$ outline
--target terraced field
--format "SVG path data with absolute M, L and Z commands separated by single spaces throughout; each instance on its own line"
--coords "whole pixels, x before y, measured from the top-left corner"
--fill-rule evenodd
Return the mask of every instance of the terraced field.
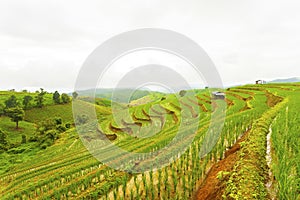
M 87 131 L 80 138 L 75 128 L 70 129 L 62 134 L 55 144 L 44 150 L 40 150 L 30 155 L 24 162 L 16 163 L 0 175 L 0 193 L 1 199 L 223 199 L 266 199 L 274 197 L 281 199 L 299 199 L 300 189 L 300 177 L 299 128 L 300 118 L 297 110 L 299 106 L 298 100 L 300 96 L 300 84 L 269 84 L 265 85 L 249 85 L 227 89 L 225 100 L 218 100 L 211 98 L 209 91 L 197 91 L 193 93 L 188 93 L 182 97 L 169 94 L 147 102 L 135 103 L 126 107 L 119 107 L 115 115 L 111 115 L 111 110 L 103 105 L 95 106 L 99 121 L 97 125 L 97 130 L 83 129 Z M 104 146 L 102 161 L 116 162 L 120 164 L 120 168 L 129 170 L 126 172 L 113 169 L 93 157 L 87 150 L 84 143 L 100 142 L 104 139 L 100 137 L 92 137 L 98 134 L 108 137 L 113 145 L 129 152 L 144 153 L 143 156 L 129 158 L 124 155 L 111 155 L 112 146 Z M 55 116 L 58 112 L 47 112 L 53 107 L 49 106 L 42 110 L 30 110 L 26 113 L 28 121 L 34 123 L 44 119 L 42 112 Z M 71 121 L 71 105 L 66 105 L 63 109 L 65 120 Z M 167 152 L 164 147 L 171 143 L 173 144 Z M 132 174 L 129 169 L 140 172 Z M 163 168 L 157 168 L 158 164 L 163 165 Z M 141 172 L 148 168 L 153 170 Z M 271 134 L 268 141 L 266 135 Z M 3 153 L 5 157 L 10 153 Z M 55 109 L 63 110 L 56 106 Z M 90 105 L 86 103 L 83 107 Z

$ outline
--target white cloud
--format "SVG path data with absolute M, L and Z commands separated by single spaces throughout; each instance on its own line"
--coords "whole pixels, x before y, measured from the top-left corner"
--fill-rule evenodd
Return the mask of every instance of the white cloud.
M 200 1 L 196 0 L 183 1 L 135 0 L 124 1 L 118 0 L 107 1 L 91 0 L 85 1 L 33 0 L 1 0 L 0 5 L 0 89 L 31 87 L 43 86 L 50 89 L 68 88 L 72 90 L 76 75 L 81 65 L 93 49 L 109 38 L 122 32 L 134 29 L 148 27 L 170 29 L 181 33 L 191 38 L 204 48 L 215 63 L 225 84 L 226 85 L 252 81 L 258 78 L 270 79 L 279 77 L 300 76 L 300 15 L 299 10 L 300 2 L 292 0 L 283 1 L 257 0 Z

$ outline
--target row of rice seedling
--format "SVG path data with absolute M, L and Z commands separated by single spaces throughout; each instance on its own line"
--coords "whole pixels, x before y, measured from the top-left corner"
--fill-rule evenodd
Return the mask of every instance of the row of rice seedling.
M 299 100 L 299 91 L 288 94 L 289 102 L 279 113 L 276 119 L 273 123 L 272 128 L 271 143 L 273 150 L 271 168 L 274 178 L 274 189 L 276 194 L 279 199 L 298 199 L 300 196 L 300 188 L 299 190 L 300 182 L 300 166 L 299 162 L 300 158 L 299 147 L 300 141 L 300 137 L 298 125 L 300 122 L 300 116 L 298 110 L 300 109 Z
M 267 199 L 267 192 L 265 187 L 265 183 L 267 179 L 266 174 L 267 164 L 265 159 L 266 155 L 266 143 L 267 145 L 266 137 L 273 120 L 276 116 L 278 111 L 282 109 L 286 105 L 287 101 L 284 101 L 273 108 L 264 113 L 261 118 L 256 121 L 253 125 L 251 130 L 241 148 L 238 154 L 238 160 L 234 166 L 234 170 L 230 172 L 229 179 L 226 184 L 226 188 L 224 196 L 229 197 L 235 199 L 240 199 L 244 198 L 251 199 Z
M 30 182 L 35 184 L 23 184 L 17 187 L 13 187 L 13 195 L 16 199 L 19 196 L 30 198 L 45 196 L 49 193 L 53 192 L 57 188 L 61 187 L 67 184 L 73 180 L 78 179 L 83 176 L 84 176 L 92 171 L 101 167 L 102 166 L 99 162 L 95 160 L 84 163 L 78 163 L 77 165 L 69 166 L 63 168 L 59 171 L 53 171 L 45 172 L 44 176 L 38 176 L 25 182 Z M 10 194 L 7 198 L 9 199 L 11 196 Z M 3 198 L 6 198 L 4 195 Z
M 147 181 L 143 181 L 147 183 L 143 187 L 148 189 L 144 189 L 144 194 L 138 191 L 141 190 L 140 186 L 134 188 L 128 197 L 132 199 L 153 199 L 161 198 L 166 199 L 180 198 L 181 199 L 187 199 L 191 197 L 195 189 L 196 182 L 204 175 L 207 169 L 207 164 L 211 159 L 216 160 L 221 159 L 226 148 L 227 147 L 223 147 L 224 143 L 221 145 L 216 146 L 216 148 L 203 159 L 198 156 L 201 144 L 200 140 L 197 136 L 197 140 L 194 141 L 192 145 L 183 156 L 181 154 L 181 158 L 169 166 L 154 172 L 149 172 L 156 177 L 157 180 L 154 184 L 153 181 L 149 183 Z M 249 127 L 241 122 L 239 126 L 233 121 L 236 120 L 241 120 L 241 116 L 237 116 L 234 120 L 228 121 L 225 126 L 224 132 L 231 135 L 222 134 L 223 142 L 225 137 L 230 137 L 226 140 L 232 140 L 232 144 L 238 136 L 232 136 L 237 132 L 242 133 Z M 251 119 L 252 115 L 246 115 L 244 119 L 250 124 L 255 119 Z M 148 194 L 149 188 L 155 191 L 154 195 L 146 196 L 142 196 Z M 182 192 L 179 191 L 179 188 L 182 189 Z M 219 151 L 219 154 L 215 153 Z M 126 198 L 124 195 L 123 199 Z M 133 185 L 137 185 L 137 183 Z
M 15 189 L 19 190 L 14 197 L 21 199 L 42 198 L 53 198 L 57 199 L 72 198 L 82 198 L 93 199 L 97 198 L 110 199 L 187 199 L 191 198 L 196 188 L 198 182 L 203 179 L 211 164 L 223 158 L 225 149 L 232 146 L 239 136 L 245 132 L 251 125 L 254 120 L 265 111 L 266 105 L 263 98 L 259 98 L 260 103 L 257 111 L 249 110 L 245 112 L 235 113 L 229 113 L 226 118 L 223 130 L 215 146 L 205 157 L 199 156 L 203 150 L 203 141 L 206 135 L 213 135 L 215 130 L 213 128 L 207 133 L 210 122 L 208 117 L 204 119 L 200 117 L 200 121 L 187 116 L 188 126 L 184 126 L 182 130 L 184 134 L 177 138 L 176 137 L 181 120 L 184 116 L 176 108 L 179 104 L 174 103 L 175 107 L 169 104 L 171 101 L 167 99 L 163 101 L 155 109 L 157 116 L 159 112 L 170 117 L 165 121 L 166 125 L 160 132 L 147 138 L 136 138 L 129 136 L 113 142 L 118 146 L 123 149 L 130 152 L 150 152 L 149 157 L 142 156 L 135 158 L 125 157 L 110 157 L 110 147 L 105 150 L 103 154 L 113 161 L 121 158 L 125 161 L 134 165 L 139 164 L 135 167 L 142 167 L 153 162 L 162 164 L 171 160 L 171 164 L 161 169 L 155 169 L 152 171 L 134 175 L 113 170 L 98 164 L 96 160 L 83 156 L 86 154 L 79 154 L 78 157 L 73 157 L 74 161 L 67 161 L 64 166 L 65 158 L 61 163 L 58 159 L 55 164 L 43 167 L 31 175 L 24 173 L 24 183 L 36 180 L 42 177 L 46 180 L 39 183 L 35 183 L 28 187 L 23 192 L 15 183 L 11 190 Z M 173 145 L 169 152 L 160 155 L 161 150 L 172 141 L 177 145 Z M 185 143 L 188 142 L 190 137 L 194 137 L 190 146 L 184 151 Z M 234 104 L 231 109 L 238 105 L 241 100 L 234 98 Z M 196 133 L 188 134 L 190 130 L 197 128 L 199 128 Z M 176 124 L 172 115 L 176 115 L 179 118 Z M 147 114 L 151 115 L 151 109 L 145 108 Z M 138 115 L 146 115 L 141 108 Z M 18 182 L 18 177 L 12 182 Z M 211 117 L 211 112 L 206 114 Z M 6 196 L 8 199 L 13 196 Z M 134 107 L 131 111 L 135 112 Z M 192 106 L 200 106 L 196 104 Z M 120 123 L 122 119 L 120 115 Z M 183 154 L 177 153 L 184 152 Z
M 38 168 L 32 171 L 28 171 L 24 173 L 22 173 L 14 177 L 15 181 L 8 185 L 7 189 L 26 182 L 26 180 L 30 179 L 30 178 L 42 175 L 46 172 L 50 171 L 59 170 L 64 167 L 69 166 L 76 163 L 81 162 L 88 159 L 92 157 L 89 153 L 86 152 L 85 154 L 76 155 L 79 156 L 72 159 L 66 160 L 59 162 L 51 162 L 53 163 L 44 167 Z

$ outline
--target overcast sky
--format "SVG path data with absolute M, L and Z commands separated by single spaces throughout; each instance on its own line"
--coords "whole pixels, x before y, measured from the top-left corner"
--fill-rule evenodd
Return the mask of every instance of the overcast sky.
M 179 1 L 173 0 L 104 0 L 90 0 L 84 1 L 62 0 L 0 0 L 0 89 L 33 89 L 42 87 L 48 90 L 72 91 L 79 69 L 89 54 L 104 41 L 117 34 L 139 28 L 158 28 L 169 29 L 183 34 L 195 41 L 206 51 L 215 64 L 225 85 L 231 85 L 250 82 L 260 79 L 270 80 L 275 78 L 300 76 L 300 2 L 288 0 L 283 1 L 269 0 L 194 0 Z M 119 73 L 117 67 L 115 73 Z

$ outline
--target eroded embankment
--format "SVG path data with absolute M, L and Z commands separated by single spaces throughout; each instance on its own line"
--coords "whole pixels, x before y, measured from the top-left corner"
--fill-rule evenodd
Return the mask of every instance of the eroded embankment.
M 267 199 L 268 193 L 265 184 L 268 179 L 268 170 L 266 158 L 267 146 L 267 134 L 269 133 L 269 129 L 274 119 L 277 115 L 278 111 L 284 107 L 288 101 L 288 99 L 286 99 L 263 114 L 261 118 L 256 121 L 253 125 L 252 129 L 247 136 L 238 154 L 238 159 L 233 168 L 233 172 L 231 170 L 229 179 L 226 183 L 225 193 L 223 195 L 231 199 Z
M 221 199 L 225 189 L 225 182 L 228 178 L 228 172 L 232 171 L 238 157 L 238 152 L 241 148 L 241 144 L 245 139 L 249 132 L 248 130 L 234 145 L 234 146 L 225 152 L 225 158 L 220 161 L 212 166 L 207 175 L 207 176 L 204 181 L 200 186 L 194 197 L 194 199 L 201 200 L 205 200 L 203 199 L 210 200 Z
M 279 110 L 283 108 L 288 101 L 288 99 L 283 100 L 279 97 L 275 98 L 269 94 L 269 98 L 273 100 L 269 110 L 263 114 L 261 118 L 254 122 L 252 129 L 245 134 L 241 139 L 237 141 L 233 148 L 227 151 L 224 159 L 213 165 L 204 181 L 195 195 L 195 199 L 203 200 L 208 199 L 223 199 L 224 196 L 227 199 L 268 199 L 268 192 L 266 186 L 268 179 L 268 168 L 266 159 L 267 149 L 267 137 L 271 125 Z
M 267 136 L 267 143 L 266 158 L 268 169 L 268 179 L 266 184 L 265 184 L 269 195 L 269 199 L 271 200 L 275 200 L 276 198 L 276 191 L 274 185 L 274 177 L 271 169 L 272 165 L 272 147 L 271 140 L 272 132 L 272 127 L 273 123 L 272 123 L 269 129 L 269 132 Z M 276 118 L 273 120 L 276 121 Z

